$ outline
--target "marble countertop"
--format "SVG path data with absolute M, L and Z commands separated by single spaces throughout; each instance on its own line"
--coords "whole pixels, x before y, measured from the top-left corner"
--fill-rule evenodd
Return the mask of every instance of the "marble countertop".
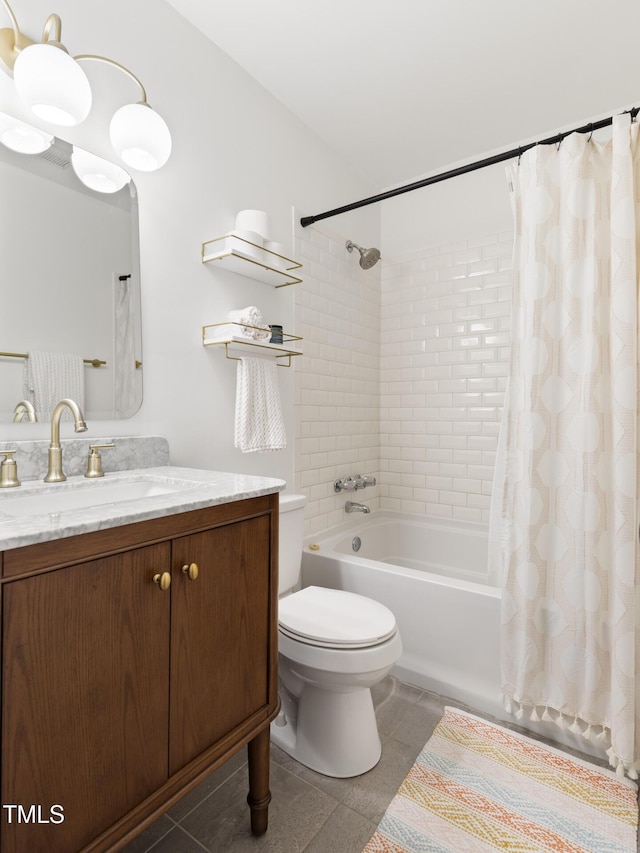
M 285 481 L 273 478 L 179 467 L 168 465 L 107 473 L 101 478 L 90 480 L 81 475 L 69 477 L 64 483 L 45 484 L 40 480 L 26 481 L 19 487 L 0 490 L 0 551 L 151 519 L 281 491 L 285 488 Z M 160 493 L 126 500 L 112 501 L 112 494 L 123 488 L 153 482 Z M 44 495 L 43 508 L 26 511 L 25 507 L 39 503 L 32 499 Z M 78 495 L 83 495 L 81 508 L 64 506 L 65 502 L 76 503 Z M 48 508 L 50 496 L 53 512 Z

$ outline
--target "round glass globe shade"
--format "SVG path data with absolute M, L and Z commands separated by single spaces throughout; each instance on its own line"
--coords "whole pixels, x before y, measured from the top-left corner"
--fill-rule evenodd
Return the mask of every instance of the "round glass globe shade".
M 88 79 L 79 64 L 63 49 L 47 43 L 38 43 L 29 46 L 18 54 L 14 68 L 14 80 L 18 93 L 22 99 L 38 117 L 50 123 L 65 126 L 72 126 L 81 123 L 87 116 L 91 107 L 92 97 Z
M 53 136 L 18 119 L 0 112 L 0 142 L 8 148 L 19 153 L 32 154 L 37 154 L 47 150 L 53 144 Z
M 104 193 L 115 193 L 131 180 L 130 176 L 126 171 L 116 164 L 106 160 L 83 149 L 74 146 L 71 157 L 72 166 L 76 174 L 83 184 L 93 190 Z
M 126 104 L 115 112 L 110 125 L 110 136 L 114 149 L 127 165 L 141 171 L 155 171 L 165 164 L 171 152 L 171 135 L 165 122 L 155 111 L 145 104 Z

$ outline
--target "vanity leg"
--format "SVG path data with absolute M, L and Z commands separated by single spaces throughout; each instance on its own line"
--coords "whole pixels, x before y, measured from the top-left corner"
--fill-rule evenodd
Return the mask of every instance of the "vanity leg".
M 268 807 L 271 800 L 271 794 L 269 788 L 270 736 L 270 729 L 267 725 L 265 729 L 248 743 L 249 793 L 247 799 L 251 812 L 251 828 L 252 834 L 257 836 L 265 833 L 268 825 Z

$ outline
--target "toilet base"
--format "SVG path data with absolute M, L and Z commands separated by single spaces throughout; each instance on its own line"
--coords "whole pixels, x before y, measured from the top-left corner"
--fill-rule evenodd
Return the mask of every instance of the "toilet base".
M 381 747 L 370 688 L 358 687 L 345 691 L 331 691 L 306 683 L 297 701 L 290 695 L 282 702 L 285 709 L 293 700 L 297 705 L 297 719 L 291 719 L 296 715 L 283 713 L 271 725 L 271 740 L 293 758 L 311 769 L 330 777 L 345 778 L 360 775 L 373 768 L 380 761 Z

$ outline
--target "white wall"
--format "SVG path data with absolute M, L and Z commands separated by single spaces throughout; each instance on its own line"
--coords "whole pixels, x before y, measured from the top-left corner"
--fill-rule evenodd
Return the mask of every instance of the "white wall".
M 280 380 L 289 444 L 286 451 L 267 454 L 243 454 L 233 448 L 233 428 L 236 362 L 226 361 L 218 350 L 201 346 L 201 325 L 225 320 L 228 310 L 254 304 L 261 308 L 268 323 L 281 321 L 286 330 L 294 331 L 293 287 L 276 290 L 200 263 L 200 244 L 233 228 L 236 211 L 247 208 L 267 209 L 272 219 L 272 237 L 294 253 L 293 217 L 331 208 L 342 201 L 369 195 L 374 188 L 355 173 L 261 87 L 162 0 L 102 0 L 88 4 L 75 0 L 59 0 L 55 9 L 63 21 L 62 36 L 71 53 L 94 53 L 108 56 L 130 68 L 144 82 L 150 104 L 164 117 L 172 131 L 173 151 L 168 164 L 158 173 L 133 175 L 139 191 L 143 330 L 144 400 L 138 415 L 125 421 L 88 423 L 91 435 L 160 434 L 169 438 L 172 463 L 282 477 L 293 482 L 294 458 L 293 371 L 281 370 Z M 113 158 L 108 139 L 108 117 L 122 102 L 139 97 L 135 85 L 112 68 L 93 63 L 85 65 L 94 90 L 94 109 L 85 124 L 61 135 L 104 157 Z M 37 40 L 51 10 L 49 0 L 34 0 L 14 6 L 22 31 Z M 47 424 L 2 426 L 1 439 L 48 437 Z M 0 100 L 5 110 L 29 119 L 15 97 L 9 77 L 0 74 Z M 367 239 L 374 245 L 379 238 L 379 212 L 368 211 L 350 221 L 367 223 Z
M 443 181 L 387 200 L 381 206 L 383 227 L 382 248 L 385 258 L 398 257 L 421 249 L 455 244 L 481 235 L 497 233 L 512 229 L 512 223 L 505 164 L 499 164 Z

